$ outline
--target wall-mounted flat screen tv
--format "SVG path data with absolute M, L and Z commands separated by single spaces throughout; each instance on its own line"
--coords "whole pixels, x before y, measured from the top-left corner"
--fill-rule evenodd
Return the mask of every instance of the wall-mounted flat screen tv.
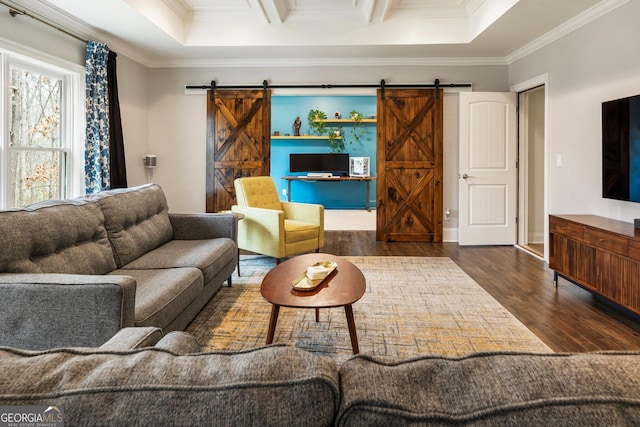
M 330 173 L 336 176 L 349 176 L 349 153 L 332 153 L 334 154 L 321 153 L 312 154 L 308 153 L 300 154 L 290 153 L 290 173 L 297 173 L 301 172 L 310 173 Z
M 602 102 L 602 196 L 606 198 L 627 201 L 640 202 L 640 95 Z

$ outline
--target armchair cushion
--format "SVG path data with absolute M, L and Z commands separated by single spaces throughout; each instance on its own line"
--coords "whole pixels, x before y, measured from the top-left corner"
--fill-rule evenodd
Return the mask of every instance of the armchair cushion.
M 249 206 L 274 210 L 282 210 L 281 203 L 273 180 L 269 177 L 246 177 L 244 178 L 235 180 L 234 183 L 238 204 L 242 206 Z
M 284 220 L 285 236 L 285 242 L 288 244 L 317 238 L 319 225 L 306 222 L 294 220 Z

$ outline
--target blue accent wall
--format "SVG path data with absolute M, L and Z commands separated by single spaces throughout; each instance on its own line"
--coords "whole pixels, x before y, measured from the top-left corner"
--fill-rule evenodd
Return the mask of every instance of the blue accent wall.
M 340 112 L 343 119 L 348 117 L 350 111 L 355 110 L 363 114 L 365 118 L 372 114 L 376 114 L 376 96 L 271 96 L 271 132 L 278 131 L 281 136 L 294 134 L 293 123 L 298 115 L 302 122 L 300 134 L 310 134 L 307 117 L 310 110 L 318 108 L 326 113 L 329 119 L 333 118 L 335 112 Z M 326 209 L 365 209 L 366 182 L 309 182 L 293 181 L 291 185 L 291 201 L 297 202 L 322 204 Z M 287 181 L 280 178 L 289 175 L 306 175 L 289 172 L 289 153 L 331 153 L 327 139 L 271 139 L 271 175 L 275 182 L 282 200 L 286 200 L 281 191 L 287 188 Z M 351 125 L 347 123 L 333 124 L 327 122 L 327 127 L 342 126 L 342 134 L 345 141 L 345 151 L 352 157 L 370 157 L 370 176 L 376 176 L 376 123 L 363 123 L 365 132 L 357 142 L 348 143 L 354 139 L 350 134 Z M 371 207 L 375 207 L 376 195 L 376 183 L 372 180 L 371 185 L 370 201 Z

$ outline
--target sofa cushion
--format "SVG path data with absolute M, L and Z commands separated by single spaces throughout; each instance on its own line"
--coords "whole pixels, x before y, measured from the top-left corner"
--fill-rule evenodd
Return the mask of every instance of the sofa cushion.
M 237 260 L 237 248 L 233 240 L 226 238 L 207 240 L 173 240 L 145 254 L 139 258 L 122 267 L 123 270 L 133 269 L 138 270 L 161 268 L 192 267 L 196 267 L 203 272 L 205 285 L 209 283 L 224 267 L 230 264 L 235 265 Z
M 640 425 L 640 372 L 637 367 L 640 362 L 640 353 L 531 354 L 517 353 L 472 354 L 461 358 L 427 357 L 404 361 L 385 361 L 371 357 L 359 356 L 346 361 L 340 368 L 342 400 L 337 422 L 339 426 L 403 425 L 438 426 L 453 425 L 493 426 L 498 425 L 540 426 L 569 425 Z
M 184 331 L 171 331 L 163 337 L 155 344 L 155 348 L 163 349 L 178 354 L 198 353 L 201 352 L 201 347 L 194 336 Z
M 51 273 L 100 275 L 116 269 L 115 261 L 104 224 L 104 217 L 98 203 L 78 201 L 54 201 L 26 208 L 0 212 L 0 232 L 3 247 L 12 249 L 0 251 L 0 272 L 17 273 Z
M 331 426 L 339 403 L 337 370 L 334 361 L 292 347 L 271 346 L 242 352 L 204 353 L 181 355 L 158 349 L 146 349 L 123 352 L 84 352 L 80 350 L 56 350 L 39 353 L 0 347 L 0 406 L 63 406 L 65 425 L 137 425 L 160 426 L 178 425 L 191 426 Z
M 171 223 L 169 219 L 167 202 L 163 191 L 158 185 L 150 184 L 143 186 L 113 190 L 97 193 L 95 197 L 99 202 L 104 214 L 105 227 L 112 245 L 117 266 L 119 268 L 155 248 L 171 240 L 173 235 Z
M 135 307 L 135 326 L 155 326 L 163 329 L 175 319 L 194 299 L 198 297 L 203 289 L 203 276 L 198 268 L 170 268 L 168 269 L 142 270 L 116 270 L 109 274 L 118 275 L 127 275 L 136 280 Z
M 162 329 L 155 327 L 126 327 L 119 330 L 113 337 L 103 344 L 101 345 L 99 349 L 104 351 L 111 350 L 130 350 L 153 346 L 163 338 Z

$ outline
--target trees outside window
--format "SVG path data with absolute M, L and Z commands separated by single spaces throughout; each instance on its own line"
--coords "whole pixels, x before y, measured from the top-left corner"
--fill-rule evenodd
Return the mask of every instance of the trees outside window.
M 50 75 L 19 67 L 10 67 L 10 77 L 9 90 L 10 100 L 9 123 L 9 147 L 11 167 L 10 178 L 9 202 L 11 207 L 19 207 L 45 200 L 65 198 L 65 184 L 67 149 L 62 139 L 61 128 L 62 93 L 62 79 Z
M 67 71 L 53 65 L 25 59 L 20 56 L 0 51 L 0 59 L 5 73 L 0 73 L 0 79 L 6 90 L 2 93 L 2 104 L 0 109 L 7 112 L 0 117 L 1 127 L 7 130 L 1 137 L 0 164 L 2 168 L 0 175 L 0 208 L 22 207 L 45 200 L 66 198 L 78 195 L 77 183 L 82 176 L 84 140 L 79 132 L 78 111 L 82 110 L 79 82 L 82 76 L 76 71 Z

